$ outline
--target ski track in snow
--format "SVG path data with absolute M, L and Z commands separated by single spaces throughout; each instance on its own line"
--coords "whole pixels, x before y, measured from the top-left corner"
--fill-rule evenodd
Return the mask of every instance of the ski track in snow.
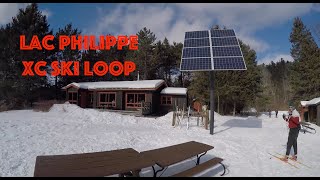
M 110 112 L 102 112 L 91 109 L 83 109 L 77 106 L 69 104 L 54 105 L 49 112 L 35 112 L 31 110 L 23 110 L 0 112 L 0 145 L 1 151 L 0 162 L 0 176 L 33 176 L 36 155 L 54 155 L 105 151 L 126 148 L 135 148 L 138 152 L 177 144 L 193 140 L 213 145 L 215 149 L 208 151 L 207 155 L 202 157 L 202 162 L 216 156 L 223 158 L 223 162 L 227 168 L 225 176 L 320 176 L 320 147 L 319 134 L 299 133 L 298 142 L 298 160 L 313 168 L 310 169 L 298 164 L 298 170 L 270 156 L 268 152 L 273 154 L 278 153 L 284 154 L 288 135 L 286 124 L 282 119 L 283 112 L 279 112 L 278 118 L 263 115 L 259 117 L 236 117 L 215 115 L 215 127 L 213 136 L 203 127 L 196 126 L 196 118 L 192 119 L 189 130 L 186 129 L 186 118 L 183 122 L 183 126 L 171 127 L 172 113 L 158 118 L 151 118 L 137 117 Z M 161 176 L 168 176 L 180 172 L 195 165 L 195 157 L 169 167 Z M 221 166 L 216 166 L 198 175 L 199 176 L 219 176 L 223 170 Z M 141 170 L 141 176 L 152 176 L 152 167 Z M 311 125 L 319 132 L 319 126 Z

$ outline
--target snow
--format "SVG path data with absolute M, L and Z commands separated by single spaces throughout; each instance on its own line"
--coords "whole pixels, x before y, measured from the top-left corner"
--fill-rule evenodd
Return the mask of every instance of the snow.
M 158 87 L 163 83 L 164 83 L 164 80 L 141 80 L 137 81 L 110 81 L 90 82 L 84 82 L 74 83 L 74 82 L 62 88 L 63 89 L 69 88 L 70 86 L 74 86 L 78 88 L 85 89 L 130 89 L 136 89 L 140 88 L 149 89 L 154 89 Z
M 307 105 L 316 105 L 320 103 L 320 97 L 316 98 L 315 98 L 307 102 Z
M 309 101 L 301 101 L 301 105 L 304 106 L 312 105 L 316 105 L 320 103 L 320 97 L 316 98 L 315 98 Z
M 161 94 L 166 94 L 181 95 L 186 95 L 187 93 L 187 88 L 183 88 L 171 87 L 166 87 L 168 88 L 164 88 L 161 92 Z
M 309 101 L 301 101 L 301 105 L 304 106 L 306 106 Z
M 320 176 L 320 147 L 319 134 L 300 133 L 298 139 L 298 160 L 313 168 L 307 168 L 298 164 L 299 169 L 295 169 L 289 165 L 271 157 L 268 153 L 285 153 L 285 149 L 288 133 L 286 122 L 282 120 L 281 114 L 286 112 L 279 112 L 277 119 L 274 115 L 270 118 L 264 114 L 258 117 L 253 116 L 243 117 L 223 116 L 215 113 L 215 124 L 214 135 L 210 135 L 208 130 L 197 126 L 196 118 L 192 118 L 189 130 L 186 129 L 186 118 L 182 125 L 174 128 L 171 124 L 172 112 L 157 118 L 136 117 L 127 115 L 123 115 L 113 112 L 104 112 L 92 109 L 84 109 L 72 104 L 61 104 L 52 106 L 49 112 L 35 112 L 31 110 L 21 110 L 0 112 L 0 176 L 33 176 L 36 155 L 54 155 L 105 151 L 126 148 L 133 148 L 139 151 L 143 151 L 191 141 L 196 141 L 215 146 L 202 159 L 202 163 L 215 156 L 223 158 L 227 169 L 225 176 L 299 176 Z M 195 165 L 194 158 L 169 167 L 161 176 L 168 176 L 180 172 Z M 219 176 L 222 172 L 222 166 L 217 166 L 196 176 Z M 141 176 L 152 176 L 152 167 L 142 169 Z M 320 127 L 313 124 L 311 126 L 319 132 Z

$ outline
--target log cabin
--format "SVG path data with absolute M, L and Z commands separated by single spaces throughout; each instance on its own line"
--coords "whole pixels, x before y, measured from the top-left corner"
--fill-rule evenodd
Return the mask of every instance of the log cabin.
M 141 110 L 147 107 L 149 112 L 146 114 L 165 113 L 174 110 L 175 107 L 184 108 L 186 109 L 188 101 L 187 88 L 173 87 L 167 87 L 167 86 L 164 80 L 140 80 L 136 81 L 110 81 L 88 82 L 71 83 L 61 88 L 66 94 L 66 100 L 83 108 L 93 108 L 106 109 L 121 110 L 136 111 Z
M 303 110 L 304 114 L 303 119 L 307 122 L 311 122 L 319 126 L 320 124 L 320 97 L 316 98 L 315 98 L 309 101 L 301 101 L 301 103 Z

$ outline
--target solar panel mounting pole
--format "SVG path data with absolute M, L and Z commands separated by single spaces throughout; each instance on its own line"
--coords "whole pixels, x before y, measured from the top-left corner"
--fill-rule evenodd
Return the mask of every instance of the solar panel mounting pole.
M 210 124 L 210 134 L 213 135 L 214 131 L 214 71 L 209 71 L 210 75 L 209 74 L 210 80 L 210 116 L 209 120 Z

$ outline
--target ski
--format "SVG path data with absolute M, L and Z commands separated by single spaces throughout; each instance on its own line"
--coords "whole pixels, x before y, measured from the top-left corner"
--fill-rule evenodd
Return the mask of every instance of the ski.
M 299 169 L 297 166 L 289 162 L 285 162 L 285 161 L 280 158 L 282 157 L 279 157 L 270 153 L 267 153 L 270 155 L 278 159 L 283 162 L 288 164 L 298 169 Z
M 289 157 L 290 160 L 294 162 L 302 165 L 306 167 L 311 169 L 311 167 L 306 165 L 301 162 L 297 160 L 292 159 L 292 157 Z M 281 155 L 283 154 L 277 153 L 275 154 Z

